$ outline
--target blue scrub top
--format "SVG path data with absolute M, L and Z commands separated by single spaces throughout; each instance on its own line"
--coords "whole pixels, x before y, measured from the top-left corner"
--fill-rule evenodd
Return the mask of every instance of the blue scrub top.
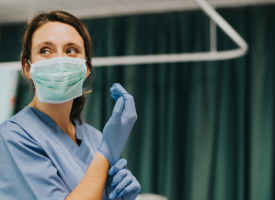
M 0 126 L 0 200 L 16 200 L 20 199 L 33 200 L 64 200 L 69 193 L 73 191 L 75 187 L 79 184 L 95 155 L 101 142 L 102 136 L 101 132 L 86 123 L 79 124 L 77 120 L 74 121 L 76 126 L 76 138 L 82 141 L 79 147 L 49 116 L 34 108 L 28 106 L 10 119 L 4 122 Z M 106 199 L 105 194 L 102 199 Z

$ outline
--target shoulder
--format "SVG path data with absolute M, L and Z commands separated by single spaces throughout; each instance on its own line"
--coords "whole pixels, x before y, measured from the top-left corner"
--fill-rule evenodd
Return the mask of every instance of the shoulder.
M 0 134 L 3 135 L 14 133 L 21 134 L 19 133 L 24 134 L 25 131 L 24 130 L 19 124 L 18 122 L 21 120 L 29 121 L 28 120 L 25 116 L 29 111 L 28 107 L 27 107 L 25 108 L 15 115 L 13 116 L 9 119 L 0 124 Z
M 2 152 L 8 151 L 11 156 L 15 157 L 19 155 L 23 157 L 26 155 L 30 155 L 32 152 L 36 152 L 44 155 L 44 149 L 23 129 L 17 124 L 11 121 L 6 121 L 0 125 L 0 143 L 1 149 L 0 147 L 0 152 L 4 153 Z
M 0 135 L 2 136 L 6 134 L 14 132 L 14 133 L 19 132 L 23 132 L 23 131 L 17 124 L 12 122 L 13 121 L 8 120 L 4 121 L 4 122 L 0 124 Z
M 35 146 L 39 148 L 41 148 L 39 146 L 28 133 L 21 125 L 23 123 L 30 123 L 28 115 L 29 109 L 26 107 L 21 111 L 8 120 L 7 120 L 0 124 L 0 134 L 1 142 L 5 142 L 7 144 L 15 146 L 18 144 L 19 145 L 24 145 L 28 146 L 29 145 L 33 147 Z
M 32 107 L 27 106 L 24 108 L 16 114 L 13 116 L 8 120 L 6 121 L 13 121 L 18 119 L 23 118 L 29 115 L 30 115 L 31 111 L 32 111 L 31 108 Z
M 3 135 L 14 133 L 15 135 L 15 133 L 19 134 L 24 132 L 22 128 L 16 123 L 17 119 L 18 118 L 22 117 L 24 114 L 25 113 L 21 112 L 19 113 L 8 120 L 7 120 L 0 124 L 0 134 Z
M 12 117 L 1 124 L 0 125 L 0 130 L 1 132 L 1 128 L 11 128 L 16 126 L 16 123 L 18 127 L 20 123 L 21 122 L 25 123 L 23 124 L 29 123 L 35 118 L 35 114 L 31 108 L 32 107 L 27 106 L 19 112 L 13 116 Z

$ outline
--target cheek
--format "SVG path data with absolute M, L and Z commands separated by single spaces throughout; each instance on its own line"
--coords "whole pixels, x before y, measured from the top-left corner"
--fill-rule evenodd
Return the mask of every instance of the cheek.
M 35 54 L 35 49 L 31 48 L 30 61 L 31 63 L 35 63 L 36 62 L 36 58 L 37 56 Z
M 87 59 L 85 57 L 85 53 L 81 53 L 83 52 L 77 54 L 77 56 L 78 58 L 83 59 Z
M 36 55 L 33 53 L 31 53 L 31 56 L 30 61 L 32 64 L 38 61 L 39 60 L 37 55 Z M 33 51 L 32 50 L 32 52 L 33 52 Z

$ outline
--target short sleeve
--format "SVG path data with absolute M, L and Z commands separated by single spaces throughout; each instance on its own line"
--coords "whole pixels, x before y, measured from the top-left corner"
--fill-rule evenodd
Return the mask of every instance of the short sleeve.
M 51 161 L 47 156 L 42 148 L 19 126 L 13 123 L 7 123 L 5 127 L 0 129 L 0 153 L 1 157 L 0 162 L 0 199 L 19 200 L 17 199 L 36 200 L 63 200 L 68 196 L 69 192 L 63 181 L 58 175 L 57 169 L 53 165 Z

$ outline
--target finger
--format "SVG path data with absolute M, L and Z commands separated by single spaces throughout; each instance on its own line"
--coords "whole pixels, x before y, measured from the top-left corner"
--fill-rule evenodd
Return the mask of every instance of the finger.
M 136 113 L 135 101 L 134 100 L 133 96 L 127 93 L 128 94 L 123 94 L 122 97 L 124 98 L 125 102 L 125 107 L 124 111 L 127 112 L 132 113 Z
M 115 123 L 119 120 L 121 120 L 121 116 L 124 105 L 124 100 L 123 98 L 119 98 L 116 103 L 113 110 L 112 116 L 112 120 L 115 120 L 112 122 L 116 122 Z
M 112 98 L 117 98 L 121 96 L 124 98 L 125 102 L 125 108 L 123 112 L 123 115 L 129 115 L 129 113 L 132 117 L 136 117 L 136 111 L 133 97 L 118 83 L 114 83 L 116 84 L 113 84 L 110 90 Z
M 113 112 L 116 112 L 121 113 L 123 109 L 124 105 L 124 99 L 123 98 L 119 98 L 114 107 Z
M 120 96 L 113 94 L 111 94 L 111 98 L 113 98 L 116 102 Z
M 139 183 L 135 177 L 133 175 L 133 178 L 132 183 L 128 185 L 125 189 L 123 194 L 122 195 L 126 193 L 131 193 L 129 192 L 135 193 L 137 194 L 141 192 L 141 187 Z M 119 193 L 118 197 L 120 195 Z
M 140 193 L 140 189 L 139 189 L 138 185 L 137 185 L 132 182 L 131 184 L 130 184 L 123 190 L 118 194 L 117 194 L 116 198 L 120 197 L 120 196 L 124 195 L 124 197 L 125 197 L 130 194 L 132 194 L 129 196 L 134 196 L 139 194 Z
M 116 174 L 121 170 L 127 167 L 127 161 L 125 159 L 121 159 L 111 167 L 108 173 L 112 176 Z
M 119 171 L 113 178 L 111 185 L 112 188 L 115 188 L 127 175 L 127 169 L 123 169 Z
M 123 97 L 125 101 L 125 107 L 122 113 L 122 116 L 128 118 L 135 120 L 137 119 L 137 117 L 135 105 L 133 97 L 129 94 L 124 94 Z
M 131 184 L 133 177 L 133 176 L 129 170 L 127 170 L 127 176 L 117 185 L 113 191 L 109 196 L 110 200 L 111 199 L 115 197 L 117 197 L 118 194 L 126 188 L 124 187 L 126 187 L 130 184 Z
M 115 83 L 115 85 L 114 83 L 110 89 L 110 92 L 115 95 L 117 96 L 121 96 L 126 93 L 128 93 L 119 83 Z

